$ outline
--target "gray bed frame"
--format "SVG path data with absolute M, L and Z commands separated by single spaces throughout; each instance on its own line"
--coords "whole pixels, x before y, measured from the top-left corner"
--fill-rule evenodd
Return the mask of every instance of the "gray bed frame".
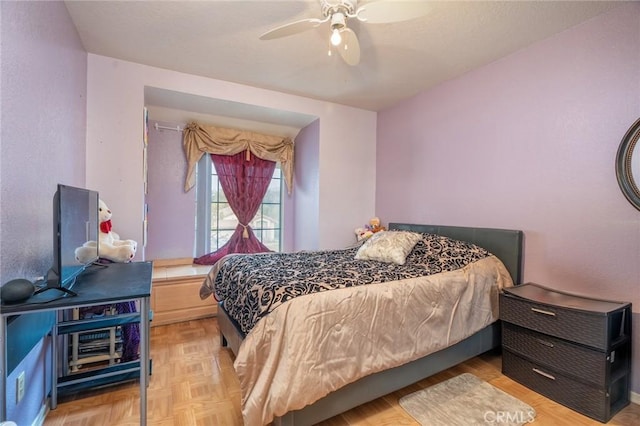
M 500 324 L 496 322 L 459 343 L 419 359 L 400 366 L 364 377 L 326 396 L 310 405 L 277 418 L 272 422 L 276 426 L 291 426 L 312 425 L 370 401 L 405 387 L 497 347 L 500 345 Z M 414 231 L 442 235 L 476 244 L 487 249 L 502 261 L 516 284 L 520 284 L 523 271 L 523 244 L 524 236 L 522 231 L 500 229 L 390 223 L 389 229 Z M 221 304 L 217 315 L 221 336 L 221 345 L 229 347 L 236 355 L 244 336 L 234 320 L 228 316 Z

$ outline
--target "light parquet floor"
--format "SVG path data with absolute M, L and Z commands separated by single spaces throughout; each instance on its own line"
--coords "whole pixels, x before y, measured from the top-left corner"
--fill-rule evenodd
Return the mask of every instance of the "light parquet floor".
M 230 351 L 220 347 L 218 326 L 214 318 L 155 327 L 151 328 L 151 355 L 153 362 L 153 372 L 148 390 L 148 424 L 163 426 L 242 426 L 239 384 L 232 365 L 233 359 Z M 322 426 L 397 426 L 418 424 L 398 405 L 398 398 L 465 372 L 475 375 L 534 407 L 537 413 L 534 425 L 551 426 L 602 425 L 600 423 L 583 416 L 532 391 L 501 374 L 501 357 L 494 354 L 474 358 L 448 370 L 323 422 Z M 139 383 L 130 383 L 86 392 L 61 399 L 57 409 L 48 412 L 44 426 L 133 426 L 139 424 Z M 640 405 L 631 404 L 613 418 L 608 424 L 618 426 L 640 426 Z

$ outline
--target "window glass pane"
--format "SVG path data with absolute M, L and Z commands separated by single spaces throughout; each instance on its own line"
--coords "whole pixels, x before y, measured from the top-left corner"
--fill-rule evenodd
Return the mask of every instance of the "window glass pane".
M 211 208 L 210 206 L 211 212 L 211 226 L 212 230 L 216 230 L 218 227 L 218 219 L 217 221 L 218 215 L 218 207 L 219 207 L 218 203 L 211 203 Z
M 218 240 L 219 248 L 221 247 L 228 242 L 232 235 L 234 231 L 232 230 L 226 230 L 224 231 L 218 231 Z
M 281 180 L 277 179 L 272 179 L 270 183 L 267 191 L 263 200 L 263 203 L 280 203 L 280 194 Z
M 218 220 L 219 222 L 218 229 L 235 229 L 238 224 L 238 220 L 228 203 L 219 203 L 218 206 L 219 210 L 218 215 Z
M 259 211 L 254 218 L 250 223 L 249 225 L 254 229 L 261 229 L 262 227 L 262 216 L 259 209 Z
M 262 241 L 265 246 L 274 251 L 280 251 L 280 230 L 262 230 Z
M 218 200 L 219 190 L 218 179 L 217 175 L 212 175 L 211 178 L 211 201 L 213 202 L 217 202 Z
M 212 230 L 210 234 L 210 247 L 211 251 L 215 251 L 219 248 L 218 245 L 218 235 L 217 231 Z
M 280 179 L 282 175 L 280 165 L 280 163 L 277 163 L 276 168 L 275 166 L 274 172 L 272 176 L 272 178 L 275 178 Z
M 262 216 L 263 223 L 262 227 L 266 229 L 280 228 L 280 204 L 264 204 L 262 211 L 263 215 Z
M 262 241 L 262 231 L 259 229 L 253 229 L 253 231 L 255 235 L 258 239 L 258 240 Z
M 223 190 L 221 186 L 218 184 L 219 201 L 221 202 L 225 202 L 226 203 L 228 201 L 226 195 L 225 195 Z

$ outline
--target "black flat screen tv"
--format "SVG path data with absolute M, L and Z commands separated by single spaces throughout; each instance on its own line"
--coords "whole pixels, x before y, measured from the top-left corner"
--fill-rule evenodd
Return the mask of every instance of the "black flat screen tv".
M 53 199 L 53 264 L 46 277 L 45 286 L 37 291 L 37 293 L 50 289 L 57 289 L 71 295 L 76 295 L 71 289 L 77 276 L 81 274 L 87 267 L 98 260 L 99 228 L 98 202 L 99 198 L 98 192 L 82 188 L 59 184 Z

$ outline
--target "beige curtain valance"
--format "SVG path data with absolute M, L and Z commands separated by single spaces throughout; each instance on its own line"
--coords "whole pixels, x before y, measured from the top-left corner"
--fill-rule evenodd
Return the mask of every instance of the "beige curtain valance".
M 223 155 L 233 155 L 246 150 L 260 158 L 280 163 L 289 195 L 293 187 L 293 173 L 294 145 L 292 140 L 287 137 L 279 137 L 239 130 L 198 124 L 192 121 L 185 128 L 183 132 L 183 144 L 188 166 L 185 187 L 185 191 L 189 191 L 195 184 L 195 178 L 194 174 L 196 165 L 204 153 Z

